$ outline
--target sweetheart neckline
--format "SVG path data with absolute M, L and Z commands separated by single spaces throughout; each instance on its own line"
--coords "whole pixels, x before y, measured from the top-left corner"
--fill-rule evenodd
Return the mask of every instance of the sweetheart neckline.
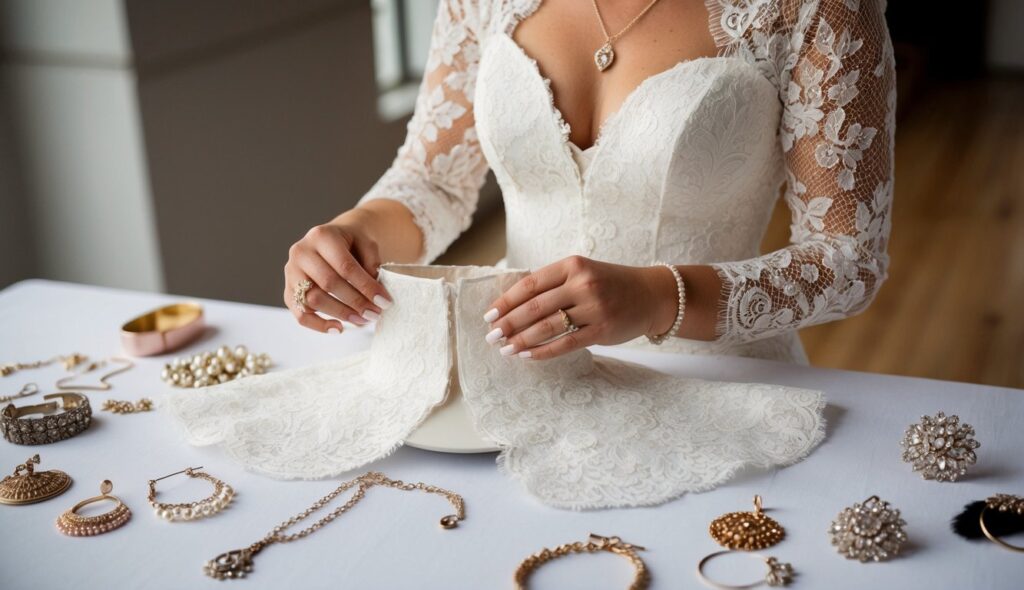
M 605 131 L 613 120 L 620 118 L 640 93 L 643 88 L 692 64 L 723 60 L 733 60 L 738 58 L 731 55 L 703 56 L 678 61 L 669 67 L 646 77 L 633 88 L 620 103 L 618 107 L 599 124 L 598 131 L 592 144 L 586 148 L 582 148 L 570 139 L 571 133 L 571 127 L 561 110 L 555 103 L 550 79 L 543 75 L 536 59 L 530 56 L 526 51 L 512 36 L 512 31 L 505 31 L 497 36 L 505 37 L 516 53 L 529 62 L 535 75 L 544 85 L 548 95 L 550 109 L 562 129 L 563 141 L 575 147 L 583 154 L 598 149 L 606 135 Z

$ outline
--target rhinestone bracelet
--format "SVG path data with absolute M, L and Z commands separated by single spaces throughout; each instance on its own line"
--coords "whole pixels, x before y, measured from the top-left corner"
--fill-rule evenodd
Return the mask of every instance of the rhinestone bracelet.
M 91 423 L 92 413 L 88 398 L 81 393 L 53 393 L 42 397 L 43 400 L 59 400 L 31 406 L 17 407 L 9 403 L 0 414 L 0 432 L 9 442 L 27 445 L 54 443 L 74 436 L 87 429 Z M 39 413 L 50 413 L 61 409 L 59 413 L 39 418 L 27 418 L 23 416 Z
M 662 344 L 666 339 L 677 335 L 682 323 L 685 311 L 685 284 L 677 268 L 673 265 L 663 262 L 658 262 L 657 264 L 668 268 L 672 273 L 676 282 L 678 298 L 677 313 L 674 321 L 670 329 L 666 332 L 660 335 L 651 336 L 647 335 L 648 340 L 653 344 L 658 345 Z

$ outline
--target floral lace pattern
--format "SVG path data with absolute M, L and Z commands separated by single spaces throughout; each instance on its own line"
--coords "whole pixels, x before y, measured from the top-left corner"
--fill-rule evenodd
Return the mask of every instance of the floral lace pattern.
M 161 409 L 171 414 L 182 427 L 187 441 L 195 446 L 221 445 L 232 458 L 253 471 L 283 479 L 309 479 L 333 476 L 377 460 L 393 452 L 437 404 L 444 401 L 449 381 L 450 356 L 447 297 L 443 283 L 422 281 L 382 271 L 379 275 L 389 291 L 403 294 L 379 321 L 371 349 L 342 360 L 264 374 L 191 391 L 175 393 L 160 401 Z M 401 359 L 401 368 L 394 366 L 395 359 Z M 430 358 L 422 352 L 429 351 L 435 356 Z
M 712 264 L 722 281 L 716 342 L 672 342 L 676 350 L 803 360 L 796 329 L 861 312 L 872 300 L 887 275 L 892 196 L 895 78 L 892 49 L 885 23 L 884 0 L 706 0 L 710 31 L 720 55 L 682 63 L 643 81 L 602 127 L 587 174 L 581 175 L 569 148 L 568 129 L 539 65 L 511 39 L 515 26 L 538 8 L 542 0 L 442 0 L 435 24 L 428 65 L 405 140 L 391 166 L 362 199 L 391 198 L 407 205 L 424 235 L 423 263 L 437 257 L 468 225 L 488 169 L 493 169 L 507 205 L 508 264 L 531 269 L 574 253 L 625 264 L 646 265 L 663 258 L 680 264 Z M 791 246 L 759 256 L 757 250 L 781 184 L 792 215 Z
M 478 429 L 504 448 L 498 460 L 501 471 L 522 483 L 529 492 L 550 506 L 572 509 L 657 505 L 687 492 L 708 490 L 728 480 L 742 466 L 767 468 L 788 465 L 803 458 L 824 439 L 823 396 L 819 391 L 764 384 L 716 382 L 674 377 L 641 366 L 591 354 L 586 349 L 545 362 L 526 362 L 501 356 L 495 348 L 480 345 L 488 326 L 479 320 L 487 305 L 524 273 L 512 273 L 462 283 L 456 301 L 459 379 Z
M 504 357 L 483 341 L 487 324 L 480 318 L 489 302 L 526 273 L 493 268 L 384 265 L 380 274 L 396 304 L 383 313 L 370 350 L 340 361 L 281 371 L 172 395 L 160 404 L 182 427 L 190 444 L 221 445 L 234 460 L 257 472 L 277 478 L 314 478 L 334 476 L 382 458 L 399 446 L 447 393 L 451 374 L 458 379 L 475 428 L 503 448 L 497 462 L 502 472 L 523 483 L 527 491 L 550 506 L 576 509 L 659 504 L 688 491 L 707 490 L 725 481 L 741 466 L 773 467 L 787 465 L 804 457 L 824 438 L 823 397 L 820 392 L 776 385 L 715 382 L 675 377 L 640 366 L 594 355 L 584 350 L 542 363 Z

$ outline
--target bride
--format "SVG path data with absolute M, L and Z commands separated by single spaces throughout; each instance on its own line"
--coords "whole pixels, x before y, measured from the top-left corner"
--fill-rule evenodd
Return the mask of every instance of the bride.
M 859 313 L 872 301 L 887 274 L 893 178 L 895 72 L 881 0 L 441 0 L 426 69 L 406 138 L 392 164 L 354 209 L 312 229 L 290 249 L 285 271 L 285 300 L 301 325 L 324 332 L 341 332 L 343 321 L 365 325 L 390 305 L 390 296 L 375 278 L 381 261 L 429 263 L 469 226 L 488 169 L 493 170 L 503 194 L 507 216 L 507 266 L 533 270 L 492 304 L 486 341 L 508 355 L 544 360 L 592 344 L 632 343 L 644 347 L 670 333 L 661 348 L 677 352 L 739 355 L 808 363 L 796 330 Z M 791 245 L 763 255 L 757 250 L 779 195 L 792 212 Z M 293 303 L 293 289 L 304 280 L 311 281 L 304 306 Z

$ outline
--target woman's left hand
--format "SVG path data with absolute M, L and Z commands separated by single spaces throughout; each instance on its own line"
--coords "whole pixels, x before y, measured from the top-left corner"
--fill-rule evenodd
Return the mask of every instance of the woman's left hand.
M 548 359 L 594 344 L 618 344 L 645 334 L 661 334 L 668 330 L 674 321 L 677 309 L 677 288 L 672 272 L 663 266 L 635 267 L 600 262 L 580 256 L 571 256 L 540 269 L 521 279 L 494 302 L 484 318 L 492 327 L 486 339 L 489 344 L 501 344 L 501 354 L 536 359 Z M 548 342 L 565 331 L 560 309 L 564 310 L 578 329 Z

